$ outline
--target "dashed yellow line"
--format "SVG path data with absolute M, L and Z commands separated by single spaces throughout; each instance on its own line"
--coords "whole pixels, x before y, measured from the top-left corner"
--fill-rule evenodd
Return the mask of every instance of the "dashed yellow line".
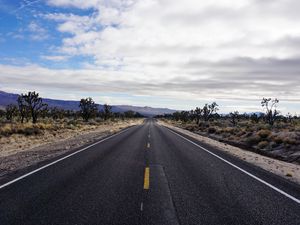
M 145 168 L 144 181 L 144 189 L 147 190 L 149 189 L 150 181 L 149 180 L 150 172 L 150 168 L 148 167 Z

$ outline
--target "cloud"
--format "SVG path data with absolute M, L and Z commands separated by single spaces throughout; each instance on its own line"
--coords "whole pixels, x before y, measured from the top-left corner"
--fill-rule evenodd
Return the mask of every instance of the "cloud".
M 63 70 L 48 69 L 37 65 L 24 68 L 12 67 L 2 68 L 2 71 L 9 71 L 1 77 L 7 85 L 12 85 L 13 79 L 22 79 L 23 84 L 39 87 L 99 92 L 120 93 L 175 98 L 180 102 L 186 99 L 213 100 L 238 100 L 254 101 L 265 96 L 278 97 L 290 102 L 300 100 L 300 54 L 300 30 L 298 23 L 300 16 L 300 3 L 295 0 L 275 0 L 271 1 L 245 0 L 233 2 L 229 0 L 204 1 L 194 0 L 107 0 L 48 0 L 46 4 L 59 8 L 64 7 L 63 12 L 44 14 L 42 18 L 56 23 L 56 30 L 62 34 L 61 44 L 55 47 L 57 55 L 42 54 L 45 60 L 61 60 L 66 57 L 83 56 L 93 60 L 80 62 L 84 66 L 77 70 L 70 68 Z M 42 33 L 36 22 L 30 25 L 33 32 Z M 66 13 L 68 8 L 77 8 L 84 13 Z M 37 71 L 43 75 L 37 77 Z M 21 74 L 25 70 L 26 74 Z
M 42 55 L 41 58 L 44 59 L 51 61 L 65 61 L 69 59 L 69 58 L 68 56 L 60 55 Z
M 31 32 L 30 37 L 33 40 L 37 40 L 39 41 L 47 39 L 49 36 L 47 30 L 40 25 L 36 22 L 35 21 L 31 21 L 28 26 L 28 31 Z

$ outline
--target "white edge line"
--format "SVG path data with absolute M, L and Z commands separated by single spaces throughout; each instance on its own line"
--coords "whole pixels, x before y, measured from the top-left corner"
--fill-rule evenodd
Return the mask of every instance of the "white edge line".
M 105 138 L 90 145 L 82 149 L 76 151 L 70 154 L 52 162 L 41 167 L 23 175 L 4 184 L 0 186 L 0 190 L 1 189 L 10 185 L 33 174 L 48 167 L 57 163 L 72 156 L 88 149 L 111 138 L 112 138 L 130 129 L 132 127 L 130 127 L 128 128 L 110 136 Z
M 143 202 L 141 202 L 140 209 L 140 211 L 143 211 Z
M 166 127 L 168 130 L 184 139 L 185 140 L 200 148 L 210 154 L 216 157 L 226 163 L 237 169 L 251 177 L 260 182 L 271 188 L 281 194 L 294 201 L 299 204 L 300 204 L 300 200 L 293 196 L 276 187 L 269 183 L 261 179 L 247 171 L 239 167 L 225 159 L 210 151 L 194 142 L 175 132 L 169 128 Z

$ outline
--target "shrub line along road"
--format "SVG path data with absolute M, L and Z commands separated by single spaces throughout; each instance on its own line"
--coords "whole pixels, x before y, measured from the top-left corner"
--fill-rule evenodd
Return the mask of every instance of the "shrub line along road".
M 159 125 L 149 118 L 144 124 L 130 128 L 111 136 L 35 170 L 5 184 L 0 184 L 0 225 L 13 224 L 125 224 L 131 225 L 140 224 L 185 225 L 200 224 L 268 224 L 300 225 L 300 186 L 293 183 L 196 141 L 191 138 Z

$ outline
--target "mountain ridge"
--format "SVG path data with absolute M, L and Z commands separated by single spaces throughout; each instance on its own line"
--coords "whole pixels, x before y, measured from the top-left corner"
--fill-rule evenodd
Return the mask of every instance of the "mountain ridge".
M 147 106 L 136 106 L 128 105 L 124 104 L 126 105 L 112 105 L 112 111 L 115 112 L 125 112 L 131 110 L 135 112 L 137 112 L 145 116 L 151 116 L 167 114 L 175 112 L 176 110 L 171 109 L 167 108 L 159 108 Z M 57 99 L 43 98 L 43 101 L 49 105 L 49 107 L 54 107 L 61 108 L 67 110 L 75 110 L 75 111 L 79 110 L 79 101 L 73 100 L 63 100 Z M 4 109 L 7 105 L 12 104 L 17 104 L 17 99 L 19 95 L 17 94 L 5 92 L 0 90 L 0 108 Z M 99 110 L 103 110 L 103 104 L 98 104 L 99 106 Z

